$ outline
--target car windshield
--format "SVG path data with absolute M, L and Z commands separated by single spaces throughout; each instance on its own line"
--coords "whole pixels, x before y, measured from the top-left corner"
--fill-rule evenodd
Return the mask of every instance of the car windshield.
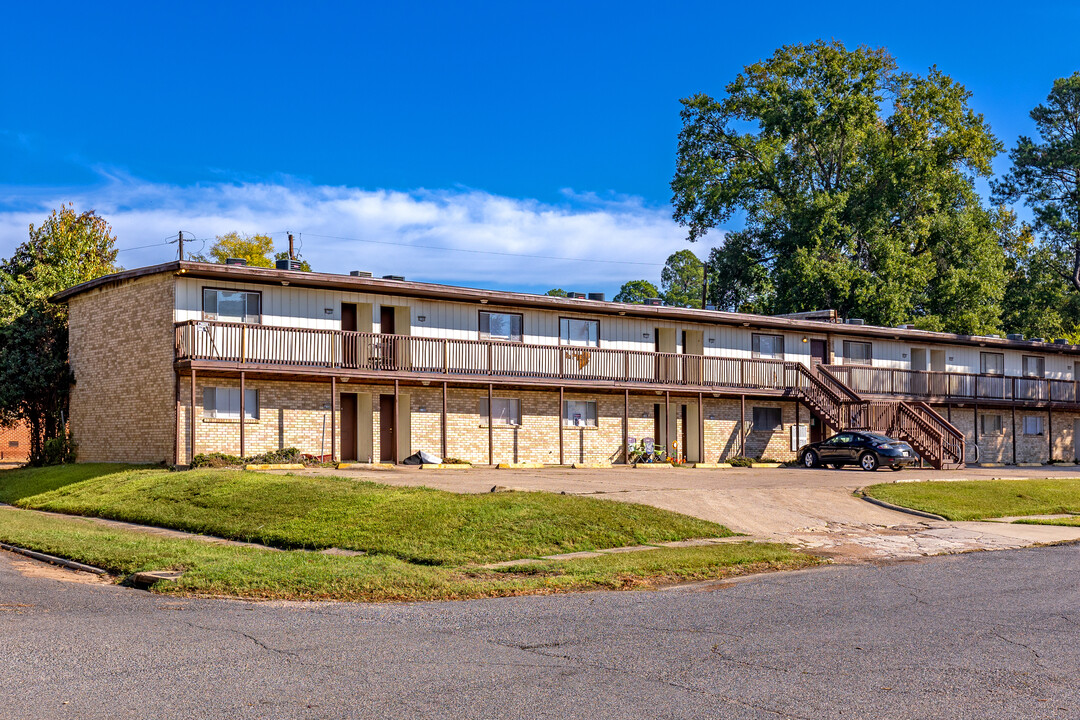
M 864 435 L 870 440 L 876 443 L 893 443 L 898 441 L 883 435 L 870 433 Z

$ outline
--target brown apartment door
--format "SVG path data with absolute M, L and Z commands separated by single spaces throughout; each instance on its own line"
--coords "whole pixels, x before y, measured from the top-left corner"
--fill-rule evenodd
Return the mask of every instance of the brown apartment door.
M 353 393 L 341 393 L 340 398 L 341 428 L 341 461 L 355 461 L 359 459 L 358 455 L 357 440 L 358 435 L 357 430 L 357 395 Z
M 380 461 L 385 462 L 393 462 L 396 439 L 396 420 L 394 410 L 394 395 L 382 394 L 380 398 Z
M 394 335 L 396 332 L 395 319 L 395 309 L 391 306 L 380 306 L 380 332 L 384 335 Z M 391 369 L 395 368 L 395 362 L 394 343 L 392 339 L 384 337 L 381 344 L 381 356 L 384 367 Z
M 358 367 L 358 353 L 359 339 L 355 336 L 347 336 L 343 338 L 342 349 L 342 366 L 351 368 Z M 358 328 L 358 320 L 357 303 L 341 303 L 341 331 L 346 332 L 356 332 Z
M 827 364 L 827 348 L 825 340 L 817 339 L 810 339 L 810 345 L 811 365 L 823 364 Z

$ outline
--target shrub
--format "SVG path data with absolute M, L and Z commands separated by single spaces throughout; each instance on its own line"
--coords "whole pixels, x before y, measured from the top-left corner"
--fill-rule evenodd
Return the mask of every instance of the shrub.
M 287 464 L 304 463 L 305 459 L 299 449 L 293 447 L 272 451 L 251 457 L 248 461 L 255 464 Z
M 754 459 L 743 456 L 738 456 L 729 459 L 727 463 L 734 467 L 750 467 L 755 461 Z
M 240 457 L 218 452 L 212 453 L 198 454 L 193 458 L 190 464 L 190 468 L 199 468 L 203 467 L 214 468 L 220 468 L 234 466 L 239 466 L 244 464 L 244 459 Z
M 75 463 L 77 446 L 70 432 L 68 434 L 46 440 L 43 447 L 43 463 L 46 465 L 54 465 Z

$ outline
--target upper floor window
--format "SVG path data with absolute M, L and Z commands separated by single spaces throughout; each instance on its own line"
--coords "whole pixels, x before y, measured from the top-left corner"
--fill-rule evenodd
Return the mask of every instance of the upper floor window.
M 756 358 L 768 358 L 783 359 L 784 351 L 784 337 L 779 335 L 753 334 L 752 339 L 752 356 Z
M 868 365 L 872 364 L 872 344 L 868 342 L 846 341 L 843 342 L 843 348 L 845 364 Z
M 203 319 L 228 322 L 249 323 L 259 323 L 261 318 L 261 294 L 257 292 L 251 292 L 204 288 L 202 299 Z
M 595 320 L 586 320 L 571 318 L 560 318 L 560 335 L 562 344 L 579 346 L 598 347 L 599 343 L 599 322 Z
M 1036 377 L 1041 378 L 1045 377 L 1045 358 L 1038 356 L 1029 356 L 1025 355 L 1022 359 L 1022 364 L 1023 376 L 1028 377 Z
M 481 311 L 479 317 L 479 335 L 481 340 L 496 340 L 516 342 L 522 342 L 522 314 L 517 314 Z
M 1004 354 L 998 353 L 980 352 L 980 372 L 983 374 L 1004 375 Z

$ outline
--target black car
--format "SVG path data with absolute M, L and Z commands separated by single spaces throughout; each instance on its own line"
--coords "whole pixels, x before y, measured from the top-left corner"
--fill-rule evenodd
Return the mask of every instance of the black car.
M 845 465 L 859 465 L 863 470 L 874 471 L 881 465 L 897 471 L 918 461 L 918 456 L 909 444 L 880 434 L 866 432 L 844 431 L 822 442 L 808 444 L 800 449 L 798 458 L 804 467 L 810 468 L 826 465 L 839 468 Z

